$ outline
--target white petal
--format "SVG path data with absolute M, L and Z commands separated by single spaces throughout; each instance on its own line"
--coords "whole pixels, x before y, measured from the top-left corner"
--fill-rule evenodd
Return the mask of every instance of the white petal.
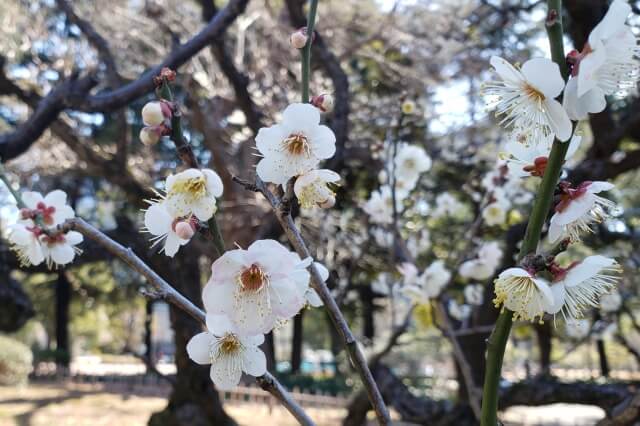
M 145 213 L 144 222 L 148 231 L 154 235 L 164 235 L 170 232 L 173 219 L 166 209 L 164 203 L 157 203 L 150 206 Z
M 577 93 L 578 83 L 577 78 L 570 78 L 566 85 L 563 96 L 563 107 L 566 111 L 570 119 L 576 121 L 588 119 L 588 112 L 579 101 Z
M 216 203 L 215 198 L 206 197 L 202 197 L 191 205 L 191 209 L 193 214 L 201 221 L 205 222 L 212 218 L 216 210 Z
M 240 363 L 232 362 L 226 358 L 221 358 L 211 365 L 210 376 L 216 387 L 220 390 L 231 390 L 239 384 L 243 370 L 239 369 Z
M 335 148 L 336 137 L 332 130 L 326 126 L 322 125 L 317 127 L 311 136 L 313 145 L 313 154 L 320 160 L 326 159 L 331 157 L 335 154 L 336 146 Z
M 548 119 L 550 127 L 556 136 L 560 141 L 566 141 L 572 136 L 572 124 L 566 112 L 560 103 L 554 99 L 547 98 L 544 102 L 544 106 L 546 110 L 546 115 Z
M 285 167 L 282 161 L 276 161 L 270 157 L 264 157 L 258 164 L 256 168 L 256 173 L 263 181 L 278 184 L 285 186 L 290 178 L 294 176 L 291 172 L 289 168 Z
M 30 244 L 34 241 L 34 234 L 26 229 L 26 227 L 21 224 L 15 224 L 11 226 L 11 232 L 9 236 L 9 241 L 14 244 L 22 246 L 26 246 Z
M 597 274 L 603 269 L 612 266 L 617 262 L 613 259 L 598 255 L 588 257 L 579 264 L 570 269 L 563 280 L 563 283 L 568 287 L 573 287 L 590 278 L 591 278 Z
M 603 181 L 594 181 L 589 185 L 588 192 L 595 194 L 600 192 L 609 191 L 616 187 L 615 186 L 615 185 L 609 182 Z
M 205 309 L 207 313 L 216 314 L 224 314 L 231 315 L 234 310 L 234 292 L 235 284 L 234 282 L 230 282 L 223 284 L 216 284 L 209 282 L 204 288 L 202 297 Z
M 208 169 L 203 169 L 202 172 L 206 178 L 207 188 L 208 192 L 215 197 L 220 197 L 223 193 L 223 183 L 220 177 L 217 173 L 212 170 Z
M 50 192 L 44 197 L 44 201 L 47 206 L 52 206 L 57 209 L 63 207 L 66 203 L 67 199 L 67 195 L 64 191 L 60 190 L 55 190 Z
M 73 218 L 75 215 L 74 209 L 67 205 L 63 205 L 56 209 L 53 215 L 54 225 L 60 224 L 69 219 Z
M 515 83 L 521 82 L 524 78 L 520 72 L 507 61 L 500 57 L 496 56 L 492 56 L 490 60 L 491 65 L 494 67 L 496 71 L 503 80 Z
M 597 86 L 598 81 L 597 76 L 597 71 L 606 63 L 606 52 L 604 47 L 600 42 L 599 45 L 595 50 L 585 56 L 585 58 L 581 60 L 578 75 L 578 98 L 582 97 L 587 92 Z
M 579 148 L 581 144 L 582 140 L 582 136 L 575 134 L 574 134 L 571 139 L 568 150 L 567 151 L 566 158 L 568 159 L 572 157 Z
M 319 296 L 315 289 L 311 288 L 310 287 L 307 291 L 306 295 L 306 299 L 309 304 L 313 307 L 319 307 L 324 305 L 322 304 L 324 304 L 322 300 Z
M 29 191 L 21 193 L 22 199 L 26 206 L 30 209 L 35 209 L 38 203 L 44 201 L 43 196 L 38 192 Z
M 591 32 L 589 36 L 589 42 L 592 44 L 598 40 L 602 40 L 607 39 L 619 31 L 624 25 L 627 18 L 630 14 L 632 10 L 629 4 L 625 1 L 619 0 L 615 0 L 610 6 L 606 14 L 600 22 Z
M 515 268 L 509 268 L 499 274 L 499 278 L 507 277 L 511 276 L 520 277 L 531 277 L 531 274 L 525 270 L 521 268 L 517 268 L 513 267 Z
M 210 352 L 210 347 L 213 342 L 214 337 L 209 332 L 202 332 L 192 337 L 186 347 L 187 352 L 190 358 L 195 362 L 202 365 L 211 363 Z
M 550 243 L 554 243 L 562 236 L 563 230 L 563 226 L 557 223 L 556 221 L 558 213 L 555 213 L 552 217 L 550 221 L 548 232 L 548 239 Z
M 566 209 L 561 212 L 556 212 L 554 215 L 556 225 L 566 225 L 576 220 L 590 211 L 595 206 L 595 196 L 588 192 L 583 195 L 571 201 Z
M 286 128 L 281 125 L 276 125 L 266 128 L 261 128 L 255 138 L 257 148 L 262 155 L 266 157 L 275 154 L 280 153 L 282 143 L 289 135 Z
M 547 58 L 533 58 L 524 63 L 522 67 L 522 73 L 525 77 L 528 83 L 544 94 L 547 99 L 552 99 L 557 97 L 562 91 L 565 85 L 565 82 L 561 75 L 559 65 Z
M 50 247 L 50 255 L 52 260 L 56 263 L 60 265 L 65 265 L 72 262 L 75 256 L 75 252 L 71 246 L 67 244 L 62 243 L 58 243 Z
M 181 240 L 175 233 L 171 231 L 172 232 L 168 232 L 166 238 L 164 242 L 164 251 L 165 255 L 173 258 L 178 251 L 181 244 Z
M 250 262 L 247 261 L 246 256 L 247 251 L 242 249 L 236 249 L 227 251 L 213 263 L 211 268 L 212 274 L 209 282 L 212 283 L 219 284 L 231 282 L 234 282 L 236 278 L 244 268 L 250 266 Z
M 76 231 L 70 231 L 65 234 L 65 242 L 70 245 L 74 246 L 82 242 L 83 240 L 83 235 L 80 233 Z
M 261 376 L 265 374 L 267 370 L 265 354 L 257 347 L 247 347 L 243 352 L 243 369 L 246 373 L 255 377 Z
M 297 132 L 301 131 L 305 133 L 316 128 L 320 121 L 320 111 L 315 107 L 310 104 L 304 103 L 295 103 L 289 105 L 284 111 L 282 124 L 289 133 Z
M 263 334 L 259 334 L 255 335 L 248 335 L 240 336 L 239 338 L 242 344 L 246 346 L 259 346 L 263 344 L 265 339 Z
M 270 283 L 269 292 L 271 299 L 273 312 L 283 319 L 289 319 L 296 315 L 301 310 L 305 303 L 304 294 L 300 292 L 295 283 L 288 279 L 284 279 L 282 280 L 275 280 Z
M 565 300 L 566 292 L 565 287 L 562 283 L 558 283 L 551 286 L 551 290 L 553 297 L 553 302 L 546 311 L 547 313 L 552 314 L 557 314 L 562 308 L 564 304 Z
M 206 316 L 206 323 L 208 331 L 216 336 L 222 336 L 226 333 L 235 333 L 236 329 L 227 315 L 223 315 L 211 314 L 208 313 Z

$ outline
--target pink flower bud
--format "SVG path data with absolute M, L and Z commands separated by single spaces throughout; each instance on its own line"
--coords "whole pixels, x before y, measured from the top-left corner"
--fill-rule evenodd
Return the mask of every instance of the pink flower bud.
M 140 132 L 139 137 L 142 143 L 146 146 L 153 146 L 159 141 L 161 134 L 158 130 L 158 127 L 143 127 Z
M 322 94 L 317 96 L 313 96 L 311 100 L 311 104 L 318 108 L 323 112 L 328 112 L 332 111 L 334 103 L 333 97 L 329 94 Z
M 308 40 L 307 29 L 306 27 L 302 27 L 294 32 L 290 35 L 290 42 L 293 47 L 297 49 L 301 49 L 304 48 Z
M 171 109 L 169 105 L 165 102 L 152 101 L 148 103 L 143 107 L 142 112 L 142 118 L 145 125 L 150 126 L 158 126 L 164 123 L 165 118 L 171 117 Z
M 181 221 L 176 223 L 174 228 L 176 234 L 179 238 L 187 240 L 192 238 L 195 232 L 195 230 L 191 223 L 187 221 Z

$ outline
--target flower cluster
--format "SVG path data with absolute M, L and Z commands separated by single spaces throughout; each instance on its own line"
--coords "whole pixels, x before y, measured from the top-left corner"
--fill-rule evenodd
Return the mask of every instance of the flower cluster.
M 171 128 L 171 120 L 173 113 L 173 107 L 169 101 L 162 99 L 160 100 L 147 103 L 143 108 L 141 113 L 143 122 L 145 126 L 140 130 L 139 138 L 144 145 L 150 146 L 154 145 L 159 141 L 161 137 L 170 134 Z
M 67 194 L 60 190 L 54 190 L 43 197 L 41 193 L 35 192 L 24 192 L 21 197 L 25 207 L 20 210 L 20 216 L 18 222 L 9 227 L 10 231 L 9 240 L 23 265 L 38 265 L 45 262 L 50 269 L 55 265 L 65 265 L 72 262 L 75 257 L 80 251 L 76 246 L 83 241 L 83 235 L 76 231 L 61 232 L 55 228 L 65 221 L 75 216 L 74 210 L 67 204 Z
M 153 245 L 162 244 L 161 250 L 168 256 L 173 257 L 177 252 L 180 246 L 187 244 L 193 236 L 201 222 L 206 222 L 212 218 L 217 209 L 216 198 L 221 196 L 223 191 L 223 184 L 221 178 L 211 169 L 188 169 L 174 175 L 170 175 L 165 182 L 165 195 L 159 195 L 159 199 L 150 201 L 150 206 L 145 212 L 144 222 L 146 231 L 153 235 Z
M 207 316 L 207 331 L 194 336 L 187 346 L 188 355 L 198 364 L 211 364 L 211 379 L 221 391 L 238 385 L 242 372 L 259 377 L 267 372 L 265 355 L 258 347 L 264 340 L 264 334 L 293 317 L 306 306 L 321 306 L 322 302 L 316 292 L 310 286 L 310 274 L 307 269 L 312 262 L 311 258 L 303 259 L 274 240 L 258 240 L 246 249 L 237 249 L 226 252 L 213 263 L 211 276 L 203 291 L 203 301 Z M 323 279 L 327 279 L 329 274 L 322 264 L 315 263 L 315 267 Z
M 557 64 L 547 59 L 537 58 L 526 61 L 520 70 L 498 56 L 490 59 L 500 79 L 485 86 L 484 91 L 490 106 L 495 107 L 498 115 L 503 117 L 501 123 L 510 128 L 511 132 L 504 156 L 510 176 L 519 178 L 544 176 L 548 165 L 554 139 L 564 142 L 571 140 L 566 150 L 566 158 L 571 157 L 579 147 L 582 137 L 572 131 L 577 125 L 571 121 L 586 120 L 590 113 L 598 113 L 606 108 L 605 97 L 633 86 L 640 75 L 639 49 L 636 38 L 625 22 L 632 9 L 626 1 L 614 0 L 602 21 L 593 30 L 581 52 L 573 51 L 566 58 L 571 72 L 566 83 Z M 495 304 L 514 311 L 514 317 L 526 320 L 541 320 L 545 313 L 560 314 L 571 324 L 583 316 L 585 309 L 599 307 L 601 295 L 611 300 L 607 305 L 615 306 L 615 296 L 606 296 L 613 291 L 621 268 L 615 260 L 595 254 L 564 269 L 553 259 L 545 261 L 543 265 L 524 262 L 523 267 L 506 269 L 495 281 Z M 557 187 L 553 214 L 548 227 L 548 241 L 553 244 L 561 241 L 566 244 L 580 241 L 581 235 L 592 231 L 593 226 L 608 218 L 616 204 L 600 195 L 615 188 L 612 183 L 587 181 L 576 185 L 562 180 Z M 562 94 L 563 104 L 555 99 Z M 498 213 L 492 212 L 489 217 L 498 217 Z
M 318 163 L 334 156 L 336 137 L 329 127 L 320 124 L 320 111 L 329 108 L 332 102 L 326 94 L 314 99 L 317 106 L 304 103 L 295 103 L 288 106 L 283 113 L 281 122 L 270 127 L 260 129 L 256 137 L 256 146 L 263 158 L 258 162 L 256 173 L 264 181 L 286 186 L 290 179 L 297 178 L 294 185 L 294 192 L 302 208 L 311 208 L 315 206 L 328 209 L 335 204 L 335 194 L 333 188 L 341 177 L 331 170 L 317 169 Z

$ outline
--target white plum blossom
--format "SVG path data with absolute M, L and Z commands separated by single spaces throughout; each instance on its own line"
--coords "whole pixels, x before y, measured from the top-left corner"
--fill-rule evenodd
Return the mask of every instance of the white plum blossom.
M 16 253 L 21 264 L 26 266 L 31 265 L 38 265 L 43 262 L 45 258 L 42 246 L 39 238 L 40 236 L 40 232 L 39 228 L 32 226 L 26 226 L 20 223 L 17 223 L 9 226 L 9 242 L 13 245 L 12 248 Z
M 47 266 L 51 269 L 54 264 L 63 266 L 72 262 L 77 254 L 81 253 L 80 249 L 75 247 L 83 241 L 83 235 L 76 231 L 68 231 L 65 233 L 59 233 L 51 235 L 44 234 L 40 236 L 44 258 Z
M 505 149 L 507 156 L 506 160 L 510 175 L 515 178 L 534 176 L 537 177 L 542 177 L 546 168 L 553 140 L 548 138 L 542 140 L 537 143 L 522 143 L 517 140 L 512 140 L 506 144 Z M 571 158 L 580 146 L 582 140 L 582 136 L 574 134 L 571 139 L 570 144 L 565 159 Z
M 565 184 L 561 186 L 562 193 L 560 202 L 555 207 L 555 213 L 550 220 L 548 238 L 551 243 L 563 238 L 568 238 L 572 241 L 579 241 L 581 233 L 592 232 L 592 225 L 601 222 L 609 217 L 608 211 L 616 206 L 613 202 L 595 194 L 613 189 L 614 185 L 608 182 L 596 181 L 592 182 L 588 181 L 581 184 L 574 189 Z
M 174 219 L 167 209 L 165 202 L 161 202 L 153 204 L 146 210 L 144 215 L 145 231 L 154 234 L 152 248 L 158 244 L 163 244 L 160 252 L 164 252 L 167 256 L 172 257 L 176 254 L 179 248 L 189 242 L 195 231 L 195 225 L 193 216 L 184 220 L 180 219 Z
M 312 208 L 316 206 L 323 208 L 331 208 L 335 203 L 335 192 L 330 188 L 329 184 L 334 184 L 340 180 L 340 175 L 332 170 L 324 169 L 312 170 L 304 173 L 297 178 L 294 185 L 294 192 L 302 208 Z
M 310 104 L 295 103 L 288 106 L 283 113 L 282 122 L 267 128 L 261 128 L 256 137 L 256 147 L 263 157 L 257 165 L 257 174 L 263 181 L 285 185 L 289 179 L 314 169 L 320 161 L 332 157 L 335 152 L 335 135 L 329 127 L 320 124 L 320 110 Z
M 373 223 L 384 224 L 391 224 L 393 221 L 393 200 L 391 188 L 386 185 L 372 192 L 369 199 L 363 204 L 363 210 L 369 215 L 370 219 Z M 400 197 L 396 197 L 396 210 L 399 214 L 402 210 L 402 201 Z
M 470 305 L 478 306 L 482 305 L 484 298 L 484 286 L 480 284 L 475 284 L 471 285 L 467 285 L 464 290 L 465 301 Z
M 504 115 L 500 123 L 508 127 L 512 127 L 516 132 L 526 134 L 537 140 L 552 134 L 560 140 L 565 141 L 570 138 L 572 131 L 572 124 L 563 107 L 555 98 L 561 94 L 565 84 L 557 64 L 547 58 L 533 58 L 524 63 L 521 69 L 517 69 L 505 60 L 494 55 L 490 61 L 501 80 L 487 84 L 484 89 L 490 107 L 495 107 L 497 116 Z
M 288 320 L 297 314 L 307 302 L 307 292 L 309 285 L 310 275 L 306 268 L 312 263 L 311 257 L 303 260 L 295 253 L 290 251 L 275 240 L 258 240 L 245 249 L 228 250 L 212 264 L 212 276 L 203 290 L 203 299 L 206 312 L 227 315 L 241 334 L 257 334 L 269 332 L 278 321 Z
M 439 218 L 445 216 L 453 216 L 459 213 L 460 210 L 463 209 L 463 204 L 459 201 L 453 195 L 448 192 L 443 192 L 436 197 L 435 202 L 436 206 L 432 214 L 433 218 Z
M 241 334 L 231 321 L 225 315 L 215 315 L 207 314 L 206 321 L 208 330 L 192 337 L 186 347 L 188 355 L 194 362 L 204 365 L 211 364 L 210 376 L 216 387 L 220 390 L 230 390 L 239 384 L 243 372 L 256 377 L 264 375 L 266 371 L 266 357 L 259 347 L 264 341 L 263 334 L 249 335 Z
M 491 226 L 499 226 L 505 224 L 507 220 L 507 216 L 508 210 L 510 206 L 506 204 L 499 201 L 494 201 L 485 206 L 482 212 L 482 217 L 486 225 Z
M 458 272 L 464 278 L 469 279 L 473 279 L 481 281 L 489 279 L 495 273 L 495 268 L 491 265 L 479 259 L 474 259 L 463 262 L 461 265 Z
M 620 293 L 616 290 L 612 291 L 612 292 L 602 295 L 600 299 L 600 309 L 604 312 L 610 313 L 618 311 L 622 305 L 622 297 Z
M 443 261 L 437 260 L 431 263 L 428 268 L 425 269 L 422 274 L 419 274 L 417 268 L 412 263 L 405 263 L 397 268 L 403 276 L 403 287 L 402 292 L 413 301 L 417 303 L 426 303 L 431 299 L 436 298 L 451 279 L 451 273 L 446 267 Z
M 546 311 L 553 315 L 561 311 L 565 318 L 583 318 L 585 309 L 598 307 L 600 297 L 615 288 L 621 268 L 615 260 L 599 255 L 586 257 L 583 261 L 572 266 L 565 270 L 561 269 L 555 273 L 555 281 L 551 288 L 553 295 L 553 305 Z
M 501 305 L 514 312 L 514 320 L 520 319 L 533 322 L 537 318 L 541 321 L 545 313 L 553 306 L 554 300 L 554 296 L 548 282 L 521 268 L 514 267 L 503 271 L 494 282 L 495 296 L 494 303 L 497 308 Z
M 624 24 L 631 11 L 631 7 L 627 2 L 620 0 L 614 0 L 603 20 L 592 30 L 586 43 L 581 52 L 573 51 L 569 54 L 569 60 L 572 64 L 572 76 L 565 87 L 563 104 L 571 120 L 583 120 L 587 118 L 589 113 L 598 113 L 605 109 L 607 104 L 605 96 L 613 95 L 618 89 L 629 89 L 634 87 L 639 75 L 640 62 L 638 60 L 639 51 L 635 35 L 629 26 Z
M 67 196 L 65 192 L 61 190 L 53 190 L 43 197 L 41 193 L 29 191 L 22 193 L 22 200 L 27 208 L 21 210 L 21 223 L 29 223 L 37 216 L 41 222 L 48 227 L 56 226 L 62 224 L 65 220 L 73 218 L 75 215 L 74 211 L 67 203 Z
M 394 160 L 396 182 L 397 181 L 407 182 L 407 186 L 409 186 L 413 189 L 421 174 L 431 169 L 432 161 L 423 148 L 419 146 L 405 143 L 399 145 L 397 153 Z
M 223 192 L 223 184 L 218 174 L 212 170 L 208 169 L 201 170 L 192 168 L 168 177 L 165 184 L 166 188 L 166 194 L 164 202 L 167 210 L 173 218 L 185 218 L 193 215 L 202 221 L 207 221 L 212 218 L 216 210 L 216 198 L 221 196 Z
M 498 267 L 502 259 L 503 255 L 503 251 L 497 241 L 487 241 L 482 244 L 478 249 L 477 258 L 481 261 L 490 266 L 494 269 Z
M 459 304 L 456 300 L 452 299 L 453 300 L 449 300 L 448 307 L 448 311 L 450 316 L 459 321 L 463 321 L 468 318 L 471 314 L 471 306 L 464 304 Z
M 587 319 L 567 319 L 565 322 L 565 328 L 567 335 L 571 338 L 576 340 L 580 340 L 586 338 L 589 334 L 591 330 L 591 322 Z

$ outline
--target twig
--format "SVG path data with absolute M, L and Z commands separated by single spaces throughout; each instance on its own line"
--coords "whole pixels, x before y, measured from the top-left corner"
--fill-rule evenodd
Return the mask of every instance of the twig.
M 137 256 L 132 249 L 123 246 L 80 218 L 68 219 L 63 225 L 58 227 L 59 231 L 75 230 L 102 246 L 109 252 L 123 261 L 136 271 L 146 278 L 147 282 L 161 295 L 163 299 L 190 315 L 202 324 L 206 324 L 206 314 L 189 300 L 178 292 L 166 281 L 162 278 Z M 303 426 L 315 426 L 315 424 L 298 404 L 291 397 L 277 379 L 267 372 L 262 376 L 256 378 L 261 387 L 273 395 Z

